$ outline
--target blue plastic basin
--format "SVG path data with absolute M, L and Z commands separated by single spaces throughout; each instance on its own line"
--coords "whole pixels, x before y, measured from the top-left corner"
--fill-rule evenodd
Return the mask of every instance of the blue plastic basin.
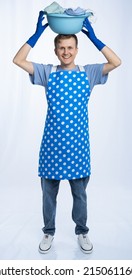
M 58 34 L 75 34 L 81 31 L 83 24 L 84 19 L 88 16 L 87 14 L 83 15 L 72 16 L 65 14 L 59 14 L 49 13 L 51 14 L 47 14 L 47 20 L 52 31 Z

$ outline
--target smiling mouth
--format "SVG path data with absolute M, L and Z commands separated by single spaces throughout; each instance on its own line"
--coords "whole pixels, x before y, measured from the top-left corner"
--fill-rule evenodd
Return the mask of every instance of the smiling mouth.
M 63 56 L 63 59 L 67 59 L 71 58 L 71 56 Z

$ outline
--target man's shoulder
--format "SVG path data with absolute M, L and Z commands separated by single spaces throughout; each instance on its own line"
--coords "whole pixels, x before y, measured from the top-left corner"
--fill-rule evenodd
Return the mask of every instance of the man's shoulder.
M 36 68 L 37 68 L 41 70 L 46 70 L 44 71 L 49 70 L 53 67 L 53 64 L 48 64 L 40 63 L 32 62 L 35 69 Z

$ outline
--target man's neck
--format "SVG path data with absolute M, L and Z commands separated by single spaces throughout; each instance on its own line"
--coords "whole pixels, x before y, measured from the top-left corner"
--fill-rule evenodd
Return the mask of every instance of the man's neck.
M 76 66 L 75 64 L 69 65 L 65 65 L 61 64 L 60 67 L 65 70 L 71 70 L 77 67 Z

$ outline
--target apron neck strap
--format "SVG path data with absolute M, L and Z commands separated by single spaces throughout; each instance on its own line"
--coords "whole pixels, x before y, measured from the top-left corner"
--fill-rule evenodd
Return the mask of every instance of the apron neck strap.
M 78 65 L 80 71 L 85 72 L 85 70 L 83 66 Z
M 51 73 L 58 71 L 57 70 L 57 66 L 52 66 Z

